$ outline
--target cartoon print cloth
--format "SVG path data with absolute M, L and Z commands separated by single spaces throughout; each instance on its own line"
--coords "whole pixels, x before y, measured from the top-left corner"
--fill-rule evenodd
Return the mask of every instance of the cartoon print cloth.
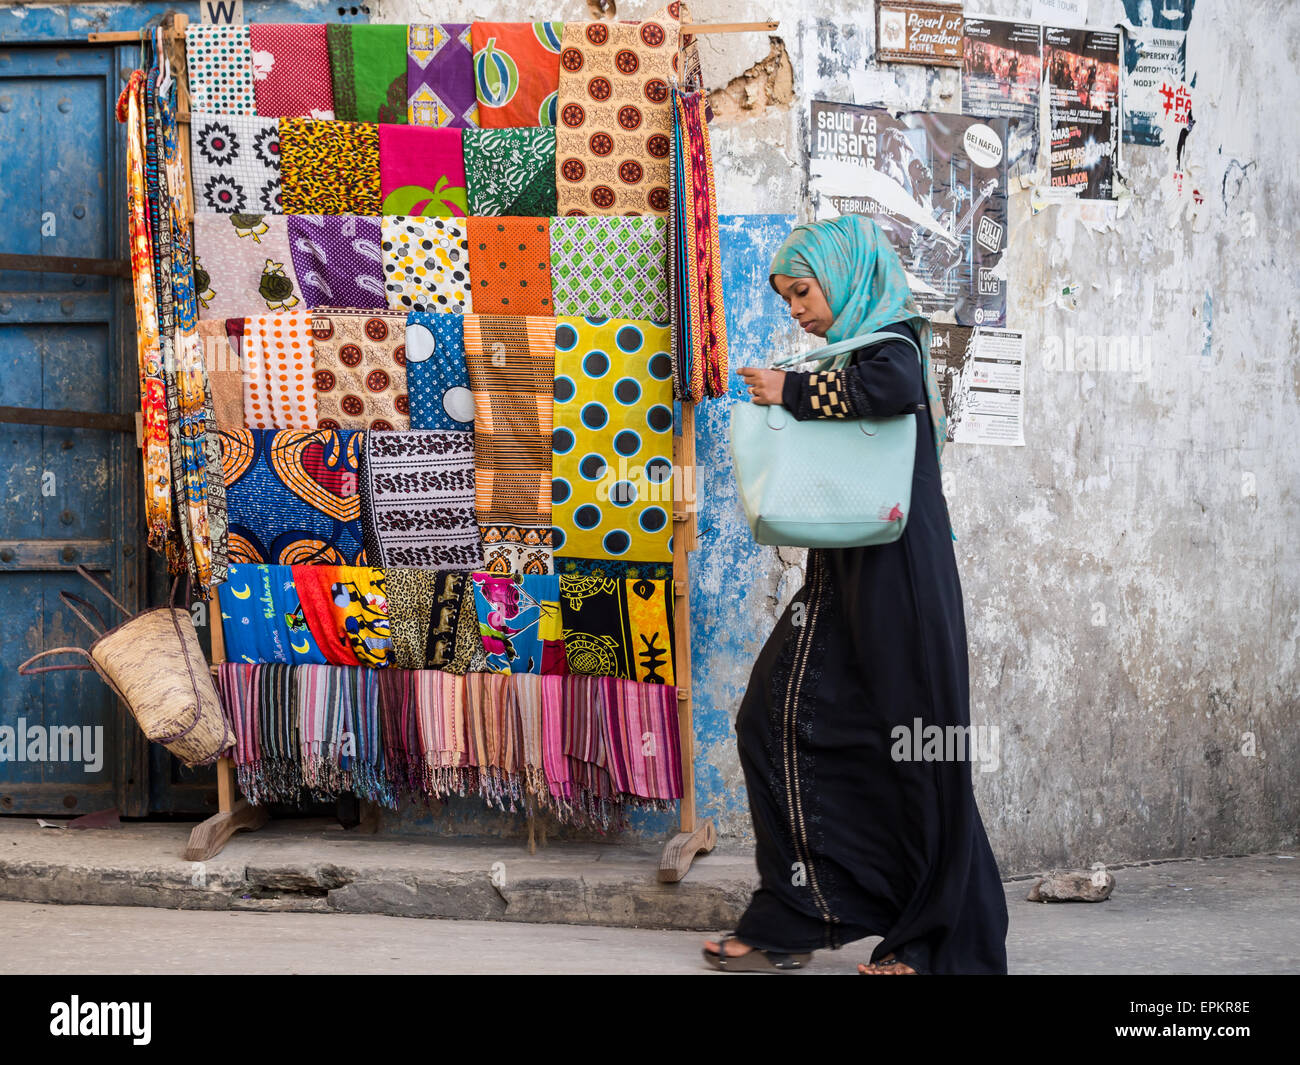
M 307 307 L 387 309 L 387 292 L 383 278 L 382 228 L 379 218 L 354 215 L 304 214 L 288 218 L 289 247 L 295 275 Z
M 479 125 L 484 128 L 555 126 L 559 72 L 560 43 L 564 32 L 563 22 L 473 22 L 471 32 L 476 93 L 479 103 Z
M 257 113 L 254 84 L 252 50 L 248 25 L 188 26 L 186 33 L 191 112 L 214 112 L 226 115 L 253 115 Z
M 385 576 L 382 570 L 364 566 L 295 565 L 292 570 L 306 621 L 323 654 L 331 664 L 385 667 L 390 664 L 392 647 Z
M 317 311 L 311 317 L 314 358 L 313 380 L 319 428 L 392 430 L 408 428 L 409 422 L 405 352 L 405 321 L 401 315 L 355 312 L 338 313 Z
M 480 525 L 484 554 L 483 570 L 496 574 L 544 575 L 554 572 L 553 547 L 553 530 L 551 526 L 530 526 L 507 524 Z
M 195 208 L 199 212 L 209 211 L 229 213 L 280 213 L 282 204 L 279 124 L 277 120 L 250 115 L 211 114 L 195 112 L 190 123 L 191 153 Z
M 280 118 L 282 209 L 285 214 L 337 214 L 380 215 L 381 207 L 378 125 L 370 123 Z
M 668 327 L 644 321 L 566 317 L 557 320 L 554 398 L 552 517 L 556 555 L 592 559 L 612 558 L 652 562 L 671 561 L 673 401 Z
M 482 551 L 474 508 L 474 449 L 472 433 L 444 430 L 369 432 L 365 446 L 362 471 L 362 521 L 368 560 L 377 565 L 460 570 L 478 568 L 482 562 Z
M 552 260 L 551 255 L 550 218 L 472 217 L 468 219 L 469 272 L 473 287 L 474 311 L 479 314 L 548 316 L 554 314 L 551 279 Z
M 475 127 L 478 123 L 478 104 L 475 92 L 470 24 L 434 23 L 408 25 L 407 67 L 408 120 L 411 125 L 458 128 Z
M 672 583 L 667 581 L 560 576 L 560 608 L 567 661 L 570 673 L 618 677 L 652 683 L 674 685 L 674 647 Z
M 406 321 L 406 360 L 407 382 L 410 398 L 410 428 L 415 429 L 473 430 L 474 404 L 464 358 L 463 319 L 462 315 L 436 311 L 417 311 L 408 315 Z
M 556 133 L 553 127 L 526 127 L 499 129 L 468 129 L 462 134 L 463 160 L 467 183 L 469 216 L 551 217 L 556 214 L 555 160 Z
M 389 308 L 395 310 L 425 310 L 470 313 L 471 297 L 467 224 L 465 219 L 384 216 L 382 227 L 383 270 Z
M 363 434 L 351 431 L 316 430 L 308 431 L 223 430 L 219 435 L 229 517 L 229 553 L 231 562 L 261 562 L 289 565 L 310 561 L 325 564 L 360 564 L 363 558 L 358 471 Z
M 335 117 L 344 121 L 403 124 L 407 123 L 407 27 L 403 24 L 328 24 L 327 29 L 328 54 L 331 68 Z
M 382 215 L 443 216 L 465 216 L 468 212 L 461 130 L 453 128 L 429 128 L 416 126 L 381 124 L 379 128 Z
M 551 520 L 551 446 L 555 341 L 554 319 L 540 317 L 470 316 L 464 320 L 464 340 L 467 369 L 475 406 L 475 452 L 476 508 L 480 525 L 496 524 L 549 525 Z
M 274 312 L 294 309 L 302 302 L 290 253 L 288 229 L 285 217 L 277 214 L 222 214 L 200 211 L 194 215 L 195 276 L 200 318 L 221 320 L 254 312 Z
M 651 213 L 664 216 L 670 208 L 669 182 L 672 126 L 669 88 L 677 68 L 678 23 L 664 11 L 647 21 L 568 23 L 565 28 L 560 59 L 559 114 L 557 125 L 557 214 L 625 215 Z
M 637 218 L 567 217 L 551 220 L 551 275 L 556 314 L 632 318 L 667 322 L 671 316 L 668 299 L 667 226 L 665 219 L 645 217 Z
M 264 117 L 310 117 L 328 120 L 334 118 L 332 80 L 328 51 L 326 26 L 322 24 L 274 24 L 254 23 L 249 26 L 257 114 Z
M 317 413 L 312 383 L 313 358 L 310 316 L 306 311 L 290 311 L 277 314 L 245 318 L 242 357 L 245 426 L 252 429 L 316 429 Z
M 227 660 L 234 662 L 298 664 L 324 664 L 326 660 L 307 626 L 290 566 L 246 564 L 231 565 L 228 580 L 218 588 Z
M 478 571 L 472 576 L 475 592 L 475 605 L 490 672 L 541 674 L 544 658 L 554 661 L 555 656 L 546 654 L 544 637 L 549 636 L 554 643 L 559 631 L 559 578 L 552 576 L 499 575 Z

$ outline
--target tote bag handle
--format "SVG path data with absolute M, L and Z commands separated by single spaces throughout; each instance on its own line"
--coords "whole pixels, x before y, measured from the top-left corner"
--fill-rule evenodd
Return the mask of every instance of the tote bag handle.
M 851 338 L 828 345 L 816 352 L 798 354 L 781 359 L 771 364 L 771 369 L 781 369 L 806 362 L 816 362 L 820 368 L 840 369 L 848 364 L 848 354 L 861 348 L 895 340 L 902 341 L 913 347 L 921 359 L 921 349 L 911 337 L 891 332 L 877 332 L 870 334 Z

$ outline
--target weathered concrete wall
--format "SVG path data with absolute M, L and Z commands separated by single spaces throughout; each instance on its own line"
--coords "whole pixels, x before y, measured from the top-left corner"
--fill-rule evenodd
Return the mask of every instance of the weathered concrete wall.
M 1189 77 L 1195 72 L 1195 125 L 1184 162 L 1205 199 L 1197 216 L 1172 221 L 1167 183 L 1174 149 L 1123 147 L 1133 202 L 1114 232 L 1094 233 L 1070 209 L 1055 207 L 1031 218 L 1025 194 L 1012 201 L 1009 326 L 1027 333 L 1027 447 L 950 446 L 944 457 L 970 636 L 973 721 L 1001 729 L 1001 768 L 976 775 L 977 796 L 1004 875 L 1054 864 L 1252 851 L 1294 844 L 1300 822 L 1300 731 L 1297 727 L 1300 576 L 1295 542 L 1300 423 L 1294 225 L 1300 199 L 1284 118 L 1268 105 L 1295 94 L 1300 4 L 1200 1 L 1187 45 Z M 755 364 L 800 345 L 764 279 L 769 256 L 795 217 L 810 217 L 806 181 L 809 101 L 814 97 L 908 108 L 954 109 L 959 98 L 956 72 L 873 65 L 874 5 L 811 0 L 797 9 L 742 0 L 697 0 L 693 15 L 702 22 L 782 18 L 776 34 L 703 38 L 703 61 L 717 111 L 714 140 L 721 207 L 733 362 Z M 702 811 L 728 835 L 745 839 L 750 828 L 731 724 L 754 657 L 780 609 L 802 582 L 800 553 L 754 548 L 735 500 L 726 453 L 726 409 L 706 404 L 700 425 L 701 547 L 693 560 L 697 766 Z M 526 12 L 516 3 L 379 0 L 377 20 L 589 17 L 586 2 L 566 0 Z M 1075 370 L 1050 356 L 1083 335 L 1140 337 L 1153 354 L 1150 373 Z M 987 0 L 981 11 L 1028 17 L 1030 0 Z M 1054 292 L 1076 280 L 1081 286 L 1076 310 L 1057 308 Z M 661 816 L 638 821 L 637 835 L 661 834 L 673 821 Z M 465 810 L 465 825 L 477 831 L 511 830 Z M 641 18 L 654 8 L 624 1 L 618 14 Z M 1107 3 L 1093 0 L 1094 23 Z

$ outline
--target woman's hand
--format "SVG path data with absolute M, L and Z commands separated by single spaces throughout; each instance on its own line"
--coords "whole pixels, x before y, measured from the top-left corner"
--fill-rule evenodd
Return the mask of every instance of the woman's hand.
M 753 367 L 743 367 L 738 369 L 738 373 L 744 380 L 748 388 L 751 402 L 760 405 L 779 405 L 782 400 L 785 371 L 764 369 Z

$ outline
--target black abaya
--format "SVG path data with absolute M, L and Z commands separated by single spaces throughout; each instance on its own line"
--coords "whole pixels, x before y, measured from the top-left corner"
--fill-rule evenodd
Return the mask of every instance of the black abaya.
M 891 758 L 894 726 L 969 726 L 968 654 L 962 597 L 919 361 L 913 347 L 899 340 L 860 350 L 845 370 L 829 374 L 786 374 L 784 401 L 795 417 L 893 415 L 911 411 L 918 421 L 911 510 L 899 541 L 871 547 L 809 551 L 805 584 L 782 616 L 757 659 L 735 726 L 749 798 L 761 884 L 735 931 L 738 940 L 760 949 L 793 952 L 836 947 L 867 936 L 883 935 L 872 960 L 891 954 L 921 973 L 1006 973 L 1007 910 L 999 873 L 974 799 L 970 760 L 900 761 Z M 902 322 L 887 329 L 908 334 Z

